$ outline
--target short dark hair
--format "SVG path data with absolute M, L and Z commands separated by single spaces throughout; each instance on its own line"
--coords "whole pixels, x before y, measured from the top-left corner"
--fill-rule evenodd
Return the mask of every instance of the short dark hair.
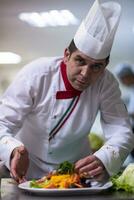
M 72 40 L 68 47 L 68 49 L 70 53 L 70 55 L 77 50 L 78 50 L 78 49 L 75 44 L 74 41 L 75 40 Z M 110 54 L 106 59 L 107 64 L 108 63 L 110 58 Z
M 78 50 L 74 42 L 74 40 L 72 40 L 68 47 L 68 49 L 70 53 L 71 54 L 77 50 Z
M 124 77 L 134 75 L 134 72 L 133 72 L 131 64 L 127 63 L 122 63 L 118 65 L 116 71 L 117 69 L 116 75 L 117 73 L 118 78 L 120 78 L 120 79 Z

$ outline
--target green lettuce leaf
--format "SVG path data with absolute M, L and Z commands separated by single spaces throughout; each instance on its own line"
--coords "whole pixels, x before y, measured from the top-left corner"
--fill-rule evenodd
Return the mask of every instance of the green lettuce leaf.
M 121 175 L 118 175 L 111 178 L 111 180 L 113 184 L 113 188 L 117 190 L 125 190 L 127 192 L 134 192 L 134 165 L 132 162 L 131 165 L 130 163 L 122 173 Z
M 36 184 L 36 180 L 32 180 L 30 183 L 30 187 L 35 188 L 41 188 L 37 182 Z

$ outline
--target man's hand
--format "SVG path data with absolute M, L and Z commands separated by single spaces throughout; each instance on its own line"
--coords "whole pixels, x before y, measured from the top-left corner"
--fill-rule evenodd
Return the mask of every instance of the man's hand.
M 15 148 L 12 153 L 11 155 L 10 166 L 10 172 L 12 177 L 19 183 L 21 183 L 25 181 L 26 180 L 25 177 L 26 174 L 29 166 L 29 162 L 28 153 L 25 147 L 24 146 L 20 146 L 20 147 Z
M 86 175 L 85 176 L 93 178 L 98 181 L 102 181 L 107 174 L 104 166 L 102 162 L 94 155 L 89 155 L 91 156 L 88 156 L 80 160 L 75 163 L 75 169 L 78 173 L 82 173 Z

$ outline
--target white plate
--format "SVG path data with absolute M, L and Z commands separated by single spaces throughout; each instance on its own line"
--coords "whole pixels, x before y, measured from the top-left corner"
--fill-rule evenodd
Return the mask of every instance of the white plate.
M 112 188 L 112 182 L 110 182 L 110 181 L 104 184 L 105 185 L 100 185 L 95 182 L 92 187 L 86 188 L 77 188 L 61 189 L 52 189 L 36 188 L 31 188 L 30 185 L 30 181 L 29 181 L 22 183 L 18 185 L 19 188 L 25 191 L 26 191 L 34 193 L 46 195 L 51 195 L 49 196 L 57 194 L 60 195 L 67 194 L 65 195 L 80 194 L 94 194 L 104 191 L 108 190 L 111 186 Z

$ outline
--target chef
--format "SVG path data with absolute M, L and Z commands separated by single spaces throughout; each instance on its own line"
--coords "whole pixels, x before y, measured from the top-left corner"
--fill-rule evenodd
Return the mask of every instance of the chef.
M 126 87 L 127 91 L 126 96 L 124 93 L 123 98 L 123 99 L 126 104 L 127 109 L 129 114 L 130 120 L 131 125 L 133 133 L 134 133 L 134 66 L 132 64 L 125 62 L 123 63 L 121 63 L 116 66 L 115 71 L 116 74 L 119 79 L 119 80 L 123 85 L 124 86 Z M 134 159 L 134 148 L 133 151 L 132 150 L 131 154 Z M 127 98 L 127 102 L 126 100 Z
M 134 135 L 132 134 L 127 113 L 120 97 L 120 92 L 117 81 L 111 73 L 106 68 L 109 62 L 109 58 L 112 45 L 116 30 L 118 26 L 121 10 L 120 4 L 113 2 L 108 2 L 101 4 L 96 0 L 78 29 L 70 45 L 65 49 L 63 57 L 45 58 L 41 58 L 32 62 L 24 67 L 17 76 L 13 83 L 8 88 L 1 99 L 0 110 L 0 157 L 5 163 L 13 178 L 20 183 L 28 179 L 41 177 L 56 168 L 58 164 L 66 160 L 75 163 L 75 170 L 80 173 L 84 173 L 91 177 L 100 178 L 105 174 L 112 175 L 117 173 L 128 154 L 134 146 Z M 101 122 L 106 141 L 104 145 L 98 151 L 91 155 L 88 135 L 99 110 L 101 114 Z

